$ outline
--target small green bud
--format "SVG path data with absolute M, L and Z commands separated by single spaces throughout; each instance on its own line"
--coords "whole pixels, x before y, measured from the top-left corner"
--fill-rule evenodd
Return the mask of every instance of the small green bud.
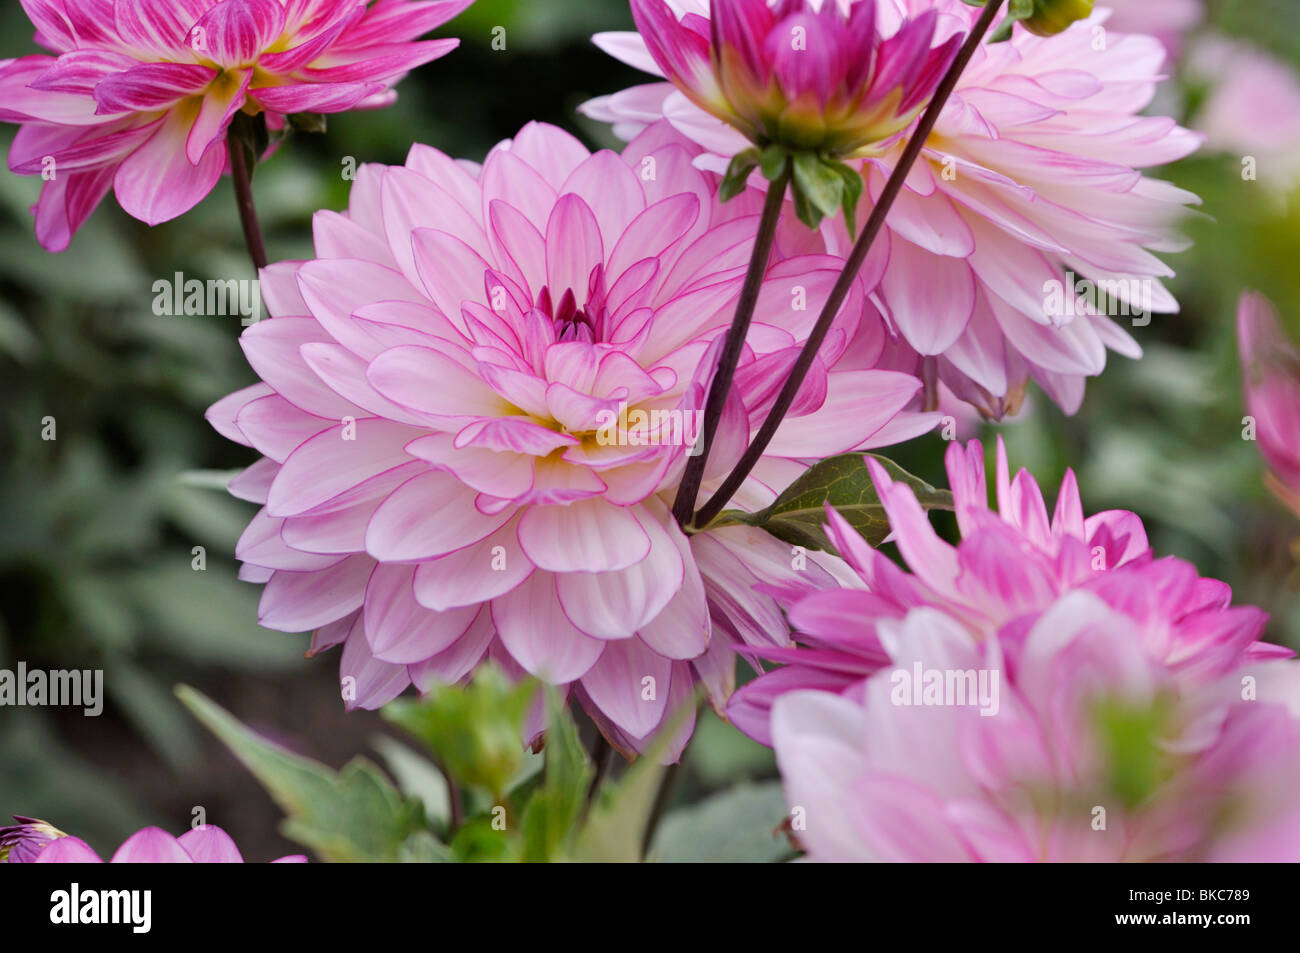
M 1033 0 L 1033 14 L 1021 21 L 1024 27 L 1033 34 L 1040 36 L 1051 36 L 1063 31 L 1075 22 L 1087 18 L 1093 13 L 1094 0 Z

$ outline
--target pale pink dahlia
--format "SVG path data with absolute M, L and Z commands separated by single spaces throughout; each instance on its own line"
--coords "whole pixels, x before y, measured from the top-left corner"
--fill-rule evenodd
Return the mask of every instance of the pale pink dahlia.
M 757 583 L 802 587 L 833 584 L 830 573 L 759 531 L 736 528 L 685 537 L 668 512 L 699 422 L 706 380 L 732 313 L 757 226 L 743 199 L 721 211 L 708 176 L 692 167 L 688 152 L 650 132 L 619 154 L 589 151 L 558 128 L 534 124 L 492 150 L 480 168 L 416 145 L 404 167 L 362 167 L 346 214 L 319 212 L 315 224 L 317 260 L 273 265 L 262 272 L 270 319 L 247 329 L 241 343 L 262 383 L 230 396 L 208 412 L 218 430 L 266 455 L 230 486 L 235 494 L 263 505 L 239 544 L 243 578 L 267 584 L 259 607 L 262 625 L 289 632 L 315 630 L 313 652 L 342 643 L 343 690 L 349 706 L 378 707 L 409 686 L 460 680 L 485 657 L 572 689 L 620 747 L 638 746 L 702 677 L 719 703 L 731 686 L 732 639 L 780 645 L 788 633 L 774 598 L 754 592 Z M 872 369 L 885 332 L 857 289 L 845 309 L 787 425 L 735 505 L 762 506 L 802 470 L 800 460 L 906 438 L 933 422 L 892 420 L 920 386 L 910 375 Z M 762 419 L 840 269 L 839 259 L 808 253 L 773 262 L 710 463 L 704 493 L 724 475 Z
M 768 717 L 775 698 L 802 687 L 844 692 L 889 663 L 892 655 L 882 634 L 917 608 L 929 607 L 943 613 L 975 642 L 1022 640 L 1043 614 L 1071 592 L 1086 591 L 1129 620 L 1126 629 L 1150 658 L 1165 666 L 1175 678 L 1196 683 L 1219 677 L 1244 663 L 1291 656 L 1289 648 L 1258 641 L 1268 616 L 1255 606 L 1231 606 L 1231 590 L 1224 582 L 1200 577 L 1193 565 L 1174 557 L 1156 558 L 1149 547 L 1141 519 L 1129 511 L 1106 511 L 1085 518 L 1074 473 L 1068 470 L 1050 517 L 1038 484 L 1025 469 L 1011 479 L 1002 442 L 999 437 L 996 476 L 997 512 L 988 507 L 983 447 L 978 441 L 949 447 L 946 462 L 962 540 L 954 547 L 937 536 L 910 487 L 893 482 L 874 461 L 868 461 L 898 549 L 912 573 L 868 546 L 834 510 L 828 513 L 830 539 L 859 576 L 859 587 L 811 593 L 797 600 L 788 613 L 800 645 L 761 654 L 784 665 L 738 690 L 728 706 L 728 715 L 743 732 L 770 744 Z
M 226 132 L 237 112 L 265 113 L 274 126 L 293 113 L 327 113 L 388 105 L 395 95 L 391 87 L 411 69 L 446 54 L 459 43 L 453 39 L 414 41 L 462 11 L 470 0 L 44 0 L 20 0 L 37 30 L 36 41 L 57 55 L 34 55 L 0 63 L 0 119 L 21 124 L 8 160 L 17 174 L 40 175 L 47 181 L 35 210 L 37 238 L 49 251 L 61 251 L 111 188 L 127 213 L 152 225 L 178 217 L 208 195 L 227 166 Z
M 1046 609 L 981 640 L 955 613 L 926 605 L 878 625 L 887 666 L 845 694 L 803 689 L 778 698 L 772 716 L 774 744 L 796 835 L 813 861 L 1007 862 L 1300 861 L 1300 668 L 1297 663 L 1238 659 L 1238 665 L 1210 683 L 1188 683 L 1171 670 L 1164 650 L 1142 623 L 1095 592 L 1079 589 L 1060 597 Z
M 1238 307 L 1238 332 L 1247 412 L 1254 420 L 1253 436 L 1270 468 L 1269 483 L 1280 499 L 1300 516 L 1300 352 L 1282 330 L 1277 313 L 1270 302 L 1257 292 L 1242 295 Z
M 1223 153 L 1238 161 L 1243 181 L 1257 181 L 1284 195 L 1300 184 L 1300 74 L 1293 65 L 1251 45 L 1211 35 L 1198 41 L 1187 57 L 1187 73 L 1209 88 L 1204 101 L 1194 116 L 1194 126 L 1206 136 L 1206 150 Z
M 811 0 L 713 0 L 711 19 L 687 4 L 656 0 L 631 0 L 632 13 L 653 61 L 692 103 L 731 126 L 751 142 L 764 146 L 772 143 L 847 157 L 898 134 L 924 109 L 960 45 L 961 37 L 954 36 L 931 48 L 937 17 L 933 11 L 924 12 L 883 38 L 876 24 L 876 0 L 863 0 L 851 6 Z
M 1182 48 L 1187 35 L 1202 22 L 1205 14 L 1203 0 L 1106 0 L 1100 5 L 1111 9 L 1112 17 L 1108 22 L 1108 28 L 1123 32 L 1152 35 L 1161 41 L 1172 55 L 1177 55 Z
M 1031 377 L 1068 413 L 1080 407 L 1086 378 L 1104 370 L 1108 349 L 1137 358 L 1141 348 L 1102 308 L 1141 327 L 1153 312 L 1175 312 L 1178 305 L 1159 280 L 1174 273 L 1153 253 L 1182 247 L 1170 233 L 1173 219 L 1195 196 L 1138 171 L 1180 158 L 1195 150 L 1201 138 L 1164 117 L 1139 115 L 1152 100 L 1166 51 L 1154 38 L 1102 30 L 1108 13 L 1100 10 L 1056 35 L 1038 38 L 1017 25 L 1010 42 L 982 45 L 967 68 L 887 220 L 890 263 L 878 293 L 912 363 L 993 418 L 1016 410 Z M 696 162 L 719 172 L 748 142 L 666 83 L 656 83 L 594 100 L 583 108 L 625 136 L 664 116 L 705 151 Z M 936 42 L 968 30 L 979 11 L 959 0 L 879 0 L 875 19 L 886 36 L 909 18 L 937 10 Z M 595 37 L 601 47 L 631 65 L 663 75 L 640 35 L 619 32 Z M 864 162 L 867 205 L 879 195 L 903 148 L 901 140 Z M 708 0 L 672 0 L 689 17 L 708 18 Z M 847 234 L 833 244 L 843 251 Z
M 188 830 L 178 838 L 156 827 L 145 828 L 130 836 L 111 857 L 110 863 L 243 863 L 244 859 L 234 842 L 224 830 L 211 824 Z M 0 851 L 0 859 L 8 862 L 61 863 L 103 863 L 102 859 L 85 841 L 56 830 L 44 822 L 29 818 L 15 817 L 21 825 L 0 829 L 0 848 L 12 847 L 6 859 Z M 291 855 L 277 859 L 274 863 L 307 862 L 303 855 Z

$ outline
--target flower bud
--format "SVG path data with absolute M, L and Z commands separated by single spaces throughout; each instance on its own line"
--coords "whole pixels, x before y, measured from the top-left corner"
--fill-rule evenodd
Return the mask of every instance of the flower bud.
M 27 863 L 34 862 L 37 856 L 51 842 L 67 835 L 46 822 L 38 819 L 17 815 L 13 815 L 18 824 L 0 828 L 0 863 Z
M 1092 14 L 1094 5 L 1093 0 L 1033 0 L 1033 14 L 1021 21 L 1024 27 L 1033 34 L 1040 36 L 1050 36 L 1062 32 L 1075 22 L 1088 18 Z

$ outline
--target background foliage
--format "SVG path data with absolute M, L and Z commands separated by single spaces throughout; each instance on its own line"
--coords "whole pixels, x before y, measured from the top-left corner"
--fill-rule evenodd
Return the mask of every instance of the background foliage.
M 163 277 L 250 277 L 227 182 L 190 216 L 150 231 L 106 202 L 63 255 L 49 256 L 35 243 L 28 211 L 40 182 L 0 173 L 0 667 L 104 668 L 108 705 L 99 719 L 59 710 L 0 710 L 0 814 L 37 814 L 105 849 L 147 822 L 181 832 L 199 806 L 260 861 L 296 850 L 276 833 L 282 813 L 245 771 L 177 702 L 171 686 L 188 682 L 285 749 L 337 769 L 359 754 L 373 756 L 406 791 L 438 784 L 396 739 L 401 733 L 374 714 L 342 712 L 333 659 L 302 660 L 305 639 L 261 630 L 255 623 L 256 588 L 236 582 L 232 550 L 252 507 L 181 479 L 186 470 L 237 468 L 250 462 L 249 452 L 224 441 L 201 418 L 209 403 L 254 379 L 237 346 L 238 318 L 153 316 L 153 282 Z M 1021 419 L 1002 426 L 1014 465 L 1029 466 L 1047 487 L 1074 465 L 1089 512 L 1119 506 L 1140 512 L 1158 551 L 1183 556 L 1275 614 L 1270 638 L 1300 646 L 1300 598 L 1285 586 L 1293 562 L 1286 548 L 1300 527 L 1262 488 L 1262 463 L 1242 434 L 1242 406 L 1232 317 L 1243 286 L 1269 293 L 1300 339 L 1300 194 L 1286 201 L 1240 179 L 1239 157 L 1201 155 L 1161 173 L 1204 197 L 1203 214 L 1187 224 L 1196 246 L 1172 259 L 1183 314 L 1158 317 L 1136 334 L 1148 353 L 1139 364 L 1116 358 L 1072 420 L 1038 397 Z M 445 31 L 463 38 L 462 48 L 403 82 L 399 105 L 383 112 L 332 117 L 325 136 L 298 136 L 258 172 L 255 188 L 272 259 L 308 257 L 311 212 L 346 205 L 343 160 L 401 162 L 412 139 L 473 159 L 532 118 L 561 123 L 594 146 L 614 144 L 607 131 L 576 116 L 577 103 L 644 80 L 587 42 L 593 31 L 631 27 L 625 0 L 480 0 Z M 659 833 L 659 853 L 684 859 L 780 857 L 784 843 L 766 834 L 779 815 L 771 755 L 710 716 L 702 719 L 673 795 L 679 807 Z M 1251 40 L 1300 65 L 1300 7 L 1288 0 L 1215 3 L 1212 16 L 1222 30 Z M 944 442 L 935 434 L 891 455 L 913 472 L 941 487 Z M 30 26 L 16 3 L 0 11 L 0 56 L 31 53 Z M 1199 90 L 1178 87 L 1164 101 L 1177 112 L 1198 101 Z M 194 546 L 207 549 L 207 571 L 191 570 Z M 57 441 L 40 439 L 45 416 L 57 419 Z M 491 50 L 492 30 L 506 27 L 506 51 Z

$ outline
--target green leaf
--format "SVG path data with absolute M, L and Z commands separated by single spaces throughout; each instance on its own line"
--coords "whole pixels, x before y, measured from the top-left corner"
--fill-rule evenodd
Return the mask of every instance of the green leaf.
M 583 827 L 578 831 L 569 859 L 581 862 L 604 863 L 636 863 L 641 861 L 645 834 L 666 768 L 648 753 L 638 759 L 616 785 L 607 785 L 600 791 Z
M 537 684 L 529 679 L 513 684 L 497 667 L 485 666 L 479 670 L 469 686 L 439 686 L 419 700 L 396 700 L 383 708 L 384 716 L 422 741 L 457 782 L 481 788 L 491 794 L 495 803 L 501 799 L 521 766 L 524 756 L 521 734 L 526 711 L 536 692 Z
M 840 177 L 843 183 L 842 207 L 850 239 L 856 239 L 856 210 L 864 189 L 863 180 L 858 170 L 844 163 L 836 162 L 829 164 Z
M 772 781 L 760 784 L 742 783 L 667 815 L 655 837 L 649 856 L 651 861 L 677 863 L 771 863 L 790 858 L 794 853 L 789 842 L 777 832 L 787 815 L 784 796 L 779 782 Z
M 781 178 L 787 170 L 787 165 L 790 155 L 788 151 L 784 146 L 777 144 L 772 144 L 763 149 L 760 156 L 759 166 L 762 174 L 769 181 L 774 182 Z
M 282 830 L 285 836 L 313 850 L 323 860 L 335 862 L 391 862 L 402 859 L 404 844 L 409 848 L 411 837 L 427 830 L 421 803 L 401 795 L 375 765 L 357 757 L 337 773 L 323 764 L 295 754 L 258 736 L 219 706 L 192 688 L 180 685 L 175 692 L 195 717 L 217 736 L 254 775 L 287 815 Z
M 709 528 L 740 524 L 760 527 L 783 541 L 810 549 L 834 551 L 822 527 L 826 518 L 825 507 L 828 502 L 873 546 L 879 545 L 889 534 L 890 528 L 865 462 L 867 455 L 877 461 L 895 481 L 910 486 L 924 509 L 953 509 L 953 499 L 950 491 L 937 489 L 884 457 L 854 453 L 828 458 L 813 466 L 786 489 L 770 507 L 753 513 L 731 510 L 722 512 Z
M 609 863 L 637 863 L 643 860 L 648 830 L 668 768 L 661 761 L 669 745 L 687 718 L 693 716 L 699 705 L 699 693 L 691 704 L 680 707 L 662 723 L 651 743 L 616 783 L 606 782 L 598 792 L 581 827 L 574 836 L 571 850 L 565 859 L 583 862 Z
M 1034 13 L 1034 0 L 1009 0 L 1006 15 L 988 37 L 988 43 L 999 43 L 1011 39 L 1014 23 L 1031 18 Z
M 422 802 L 427 817 L 439 825 L 445 824 L 450 814 L 450 794 L 445 777 L 434 763 L 391 737 L 379 734 L 372 742 L 373 747 L 381 754 L 390 773 L 404 794 L 417 798 Z
M 845 184 L 843 179 L 833 163 L 828 163 L 812 152 L 802 151 L 793 154 L 793 178 L 792 183 L 796 204 L 796 210 L 801 220 L 810 227 L 816 227 L 822 218 L 834 216 L 843 203 Z
M 528 802 L 522 820 L 525 841 L 524 859 L 531 862 L 545 862 L 556 856 L 578 820 L 595 770 L 580 742 L 576 725 L 554 688 L 547 688 L 547 699 L 549 712 L 545 758 L 544 783 Z
M 750 175 L 759 164 L 761 153 L 756 147 L 745 150 L 733 157 L 727 169 L 720 186 L 719 195 L 721 201 L 725 203 L 745 191 Z

